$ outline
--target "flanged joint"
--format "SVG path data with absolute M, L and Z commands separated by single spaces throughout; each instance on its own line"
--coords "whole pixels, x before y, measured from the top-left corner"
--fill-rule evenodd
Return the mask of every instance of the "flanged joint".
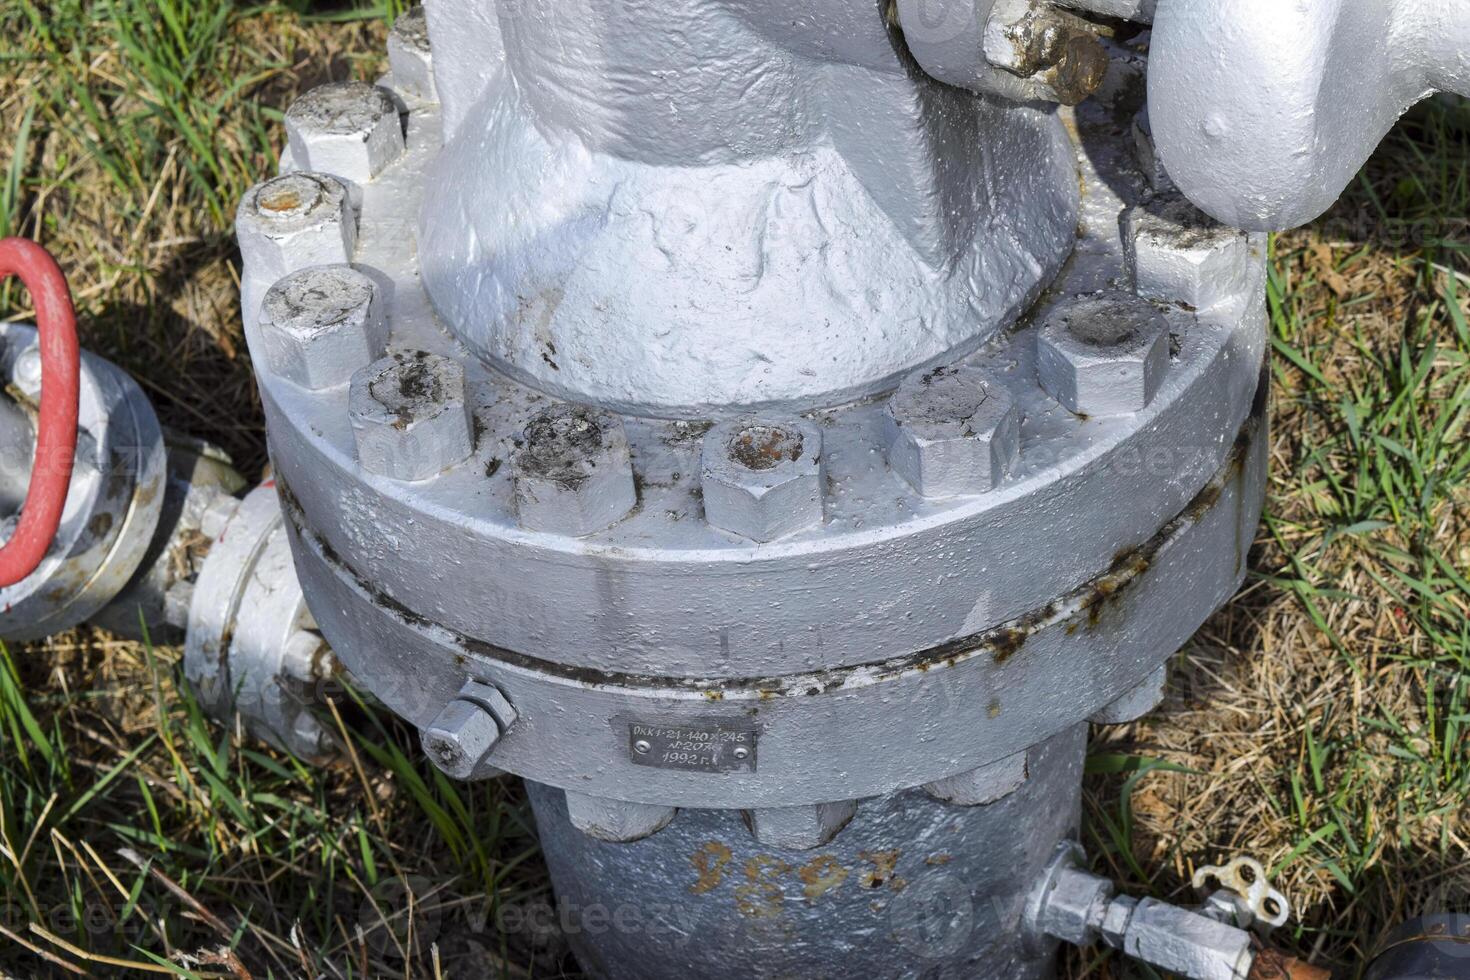
M 943 367 L 909 376 L 888 403 L 883 417 L 890 467 L 927 499 L 987 492 L 1003 481 L 1020 452 L 1020 414 L 1009 391 L 993 378 L 974 368 Z
M 338 179 L 323 173 L 295 172 L 268 180 L 247 190 L 237 210 L 236 232 L 247 276 L 265 286 L 301 268 L 350 262 L 355 249 L 357 226 L 344 185 Z
M 272 372 L 308 389 L 319 390 L 347 383 L 356 371 L 383 356 L 388 330 L 375 282 L 346 264 L 305 268 L 278 281 L 267 294 L 261 309 L 260 336 L 265 360 Z
M 1095 298 L 1078 299 L 1049 316 L 1038 334 L 1037 370 L 1040 383 L 1057 401 L 1074 413 L 1086 415 L 1113 415 L 1133 413 L 1147 407 L 1163 382 L 1170 360 L 1170 338 L 1168 320 L 1146 301 L 1131 294 L 1114 291 Z
M 822 429 L 806 420 L 791 418 L 783 419 L 735 421 L 717 425 L 707 433 L 702 446 L 702 492 L 706 519 L 711 525 L 758 542 L 769 542 L 822 522 L 824 514 Z
M 395 22 L 389 34 L 387 48 L 394 89 L 402 95 L 423 102 L 433 102 L 437 100 L 432 64 L 432 57 L 427 19 L 424 6 L 418 5 L 403 13 Z
M 458 780 L 482 780 L 498 775 L 499 771 L 489 761 L 496 744 L 516 723 L 518 716 L 512 705 L 495 686 L 469 680 L 455 697 L 422 732 L 421 740 L 426 753 L 434 764 L 447 775 Z
M 1128 276 L 1136 293 L 1143 298 L 1206 310 L 1251 292 L 1246 287 L 1255 268 L 1265 255 L 1247 233 L 1222 225 L 1199 210 L 1178 192 L 1159 195 L 1149 202 L 1129 209 L 1122 217 Z
M 582 405 L 562 403 L 545 409 L 532 418 L 524 432 L 523 443 L 512 458 L 514 494 L 518 522 L 525 529 L 581 537 L 608 528 L 626 516 L 636 503 L 636 490 L 628 443 L 621 418 L 612 413 Z
M 465 389 L 463 366 L 452 359 L 422 351 L 397 351 L 357 371 L 350 380 L 349 409 L 360 466 L 371 472 L 405 481 L 424 481 L 467 459 L 474 449 L 473 427 Z
M 319 85 L 298 98 L 286 112 L 285 121 L 290 156 L 294 166 L 329 173 L 353 183 L 369 182 L 401 155 L 406 145 L 397 107 L 387 92 L 363 81 Z

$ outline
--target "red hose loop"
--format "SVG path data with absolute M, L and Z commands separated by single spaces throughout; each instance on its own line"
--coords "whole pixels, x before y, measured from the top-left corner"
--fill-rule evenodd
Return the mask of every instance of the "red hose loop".
M 0 241 L 0 282 L 17 275 L 29 291 L 36 310 L 42 370 L 42 389 L 35 459 L 18 526 L 10 540 L 0 550 L 0 588 L 8 588 L 32 574 L 48 552 L 59 526 L 70 487 L 78 432 L 80 354 L 73 303 L 66 278 L 56 261 L 44 248 L 27 239 L 12 237 Z

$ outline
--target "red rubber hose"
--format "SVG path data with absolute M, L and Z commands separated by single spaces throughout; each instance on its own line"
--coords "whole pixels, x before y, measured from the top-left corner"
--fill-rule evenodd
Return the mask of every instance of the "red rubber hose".
M 58 529 L 69 491 L 78 433 L 80 354 L 73 303 L 66 278 L 57 263 L 45 249 L 30 240 L 12 237 L 0 241 L 0 281 L 16 275 L 30 292 L 37 314 L 42 371 L 42 388 L 35 459 L 18 526 L 10 540 L 0 550 L 0 589 L 12 586 L 33 573 L 47 553 Z

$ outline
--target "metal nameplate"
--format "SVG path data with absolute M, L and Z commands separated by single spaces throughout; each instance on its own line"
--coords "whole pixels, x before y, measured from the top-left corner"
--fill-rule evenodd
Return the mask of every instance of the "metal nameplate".
M 671 725 L 632 721 L 627 724 L 629 756 L 634 764 L 649 767 L 706 773 L 756 772 L 758 734 L 754 729 L 715 724 L 691 725 Z

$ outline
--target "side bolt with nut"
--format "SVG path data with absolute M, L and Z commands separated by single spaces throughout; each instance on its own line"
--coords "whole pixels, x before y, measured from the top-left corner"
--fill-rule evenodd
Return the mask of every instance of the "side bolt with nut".
M 717 425 L 706 434 L 701 453 L 703 503 L 707 522 L 713 526 L 758 542 L 769 542 L 821 523 L 824 517 L 824 478 L 822 432 L 815 424 L 794 418 L 730 422 Z
M 349 395 L 349 410 L 360 465 L 370 472 L 405 481 L 424 481 L 469 458 L 474 448 L 474 436 L 462 365 L 452 359 L 421 351 L 397 351 L 359 370 L 353 375 Z
M 1170 363 L 1170 336 L 1168 320 L 1149 303 L 1129 293 L 1113 292 L 1094 298 L 1076 300 L 1055 311 L 1043 324 L 1037 337 L 1037 367 L 1040 384 L 1062 405 L 1075 414 L 1107 416 L 1133 413 L 1148 407 L 1161 385 Z
M 365 82 L 343 82 L 318 86 L 298 98 L 286 112 L 285 121 L 290 157 L 294 166 L 332 174 L 343 180 L 359 184 L 371 181 L 400 156 L 406 146 L 397 106 L 387 92 Z
M 987 492 L 1003 481 L 1020 452 L 1020 414 L 1010 393 L 998 381 L 973 368 L 943 367 L 909 376 L 888 403 L 883 418 L 890 467 L 927 499 Z
M 517 721 L 517 713 L 502 693 L 492 685 L 470 681 L 422 732 L 421 740 L 426 753 L 434 764 L 449 777 L 459 780 L 477 780 L 491 778 L 500 772 L 488 762 L 495 746 Z
M 612 413 L 580 405 L 559 404 L 539 412 L 525 428 L 523 442 L 512 458 L 514 497 L 518 522 L 525 529 L 581 537 L 606 529 L 624 518 L 636 504 L 636 490 L 629 447 L 621 418 Z
M 313 391 L 346 384 L 357 370 L 383 356 L 388 330 L 374 281 L 346 264 L 308 268 L 290 275 L 277 282 L 267 294 L 261 308 L 259 336 L 265 362 L 273 373 Z

